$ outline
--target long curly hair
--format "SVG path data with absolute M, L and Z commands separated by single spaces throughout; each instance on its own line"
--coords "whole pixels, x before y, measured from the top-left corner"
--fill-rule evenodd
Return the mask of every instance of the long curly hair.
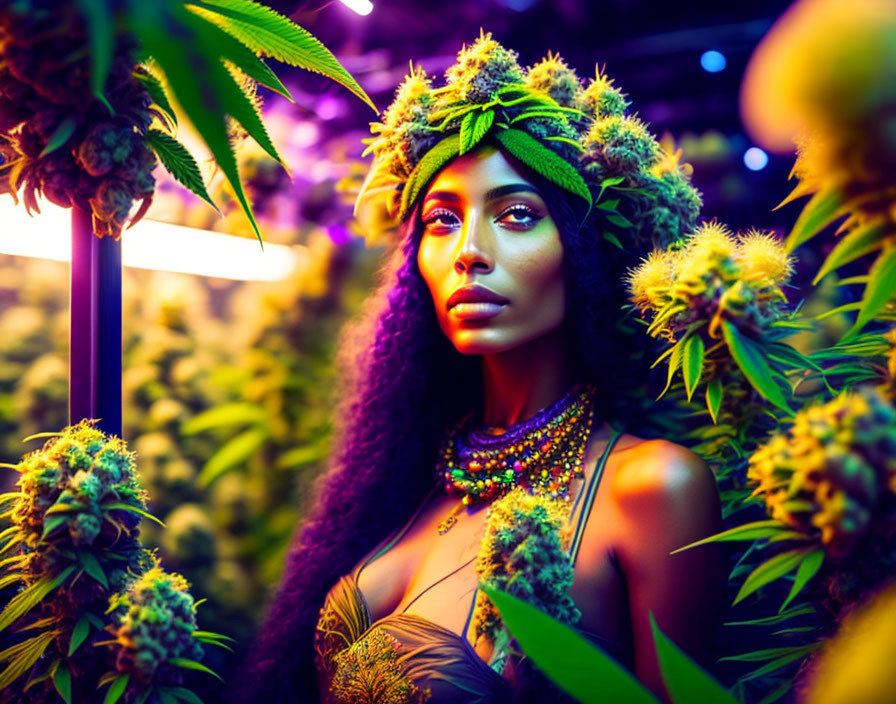
M 380 287 L 368 300 L 359 320 L 343 333 L 339 362 L 344 396 L 336 414 L 337 434 L 327 471 L 319 478 L 309 513 L 299 527 L 286 560 L 284 576 L 242 674 L 239 701 L 272 703 L 319 702 L 311 641 L 326 592 L 382 540 L 406 522 L 436 481 L 434 469 L 442 433 L 465 413 L 482 406 L 482 373 L 479 357 L 460 355 L 440 331 L 430 293 L 416 263 L 422 228 L 417 210 L 406 220 L 401 243 L 382 269 Z M 625 299 L 622 271 L 637 261 L 640 252 L 623 251 L 604 240 L 582 201 L 504 155 L 539 190 L 558 229 L 564 249 L 564 278 L 566 290 L 565 329 L 574 377 L 598 388 L 598 417 L 625 423 L 624 409 L 617 400 L 626 398 L 628 380 L 644 378 L 631 369 L 643 355 L 643 340 L 619 331 Z

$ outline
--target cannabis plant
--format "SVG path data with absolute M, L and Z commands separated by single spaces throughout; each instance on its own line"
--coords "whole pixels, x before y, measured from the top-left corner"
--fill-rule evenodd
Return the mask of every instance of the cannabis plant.
M 154 186 L 152 171 L 159 159 L 177 180 L 207 202 L 212 203 L 195 159 L 175 137 L 179 114 L 194 125 L 248 217 L 260 242 L 261 237 L 239 178 L 233 145 L 248 134 L 276 161 L 283 163 L 261 120 L 261 103 L 255 87 L 260 84 L 289 98 L 289 92 L 262 59 L 268 57 L 320 73 L 342 84 L 373 107 L 363 90 L 322 44 L 287 18 L 252 0 L 207 0 L 187 4 L 179 0 L 142 1 L 56 2 L 49 0 L 15 0 L 0 9 L 0 193 L 7 192 L 17 199 L 20 192 L 28 210 L 36 210 L 38 193 L 58 205 L 92 211 L 94 233 L 119 239 L 123 227 L 140 219 L 151 203 Z M 142 203 L 131 218 L 134 201 Z
M 12 522 L 1 534 L 5 573 L 0 580 L 0 588 L 16 591 L 0 614 L 0 632 L 5 631 L 8 645 L 0 654 L 0 662 L 5 664 L 0 680 L 5 700 L 50 701 L 58 697 L 68 703 L 90 701 L 97 689 L 108 685 L 104 701 L 196 700 L 190 691 L 183 689 L 183 670 L 208 670 L 199 661 L 203 656 L 201 642 L 223 645 L 221 636 L 196 630 L 193 600 L 182 577 L 165 573 L 156 558 L 139 544 L 140 519 L 153 518 L 146 510 L 146 496 L 137 478 L 134 457 L 120 438 L 105 436 L 90 419 L 50 435 L 43 448 L 27 454 L 18 464 L 5 466 L 20 473 L 16 491 L 0 497 L 9 507 L 2 516 Z

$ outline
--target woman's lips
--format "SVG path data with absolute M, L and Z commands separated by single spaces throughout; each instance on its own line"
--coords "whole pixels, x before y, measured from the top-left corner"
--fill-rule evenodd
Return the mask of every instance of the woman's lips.
M 507 303 L 500 303 L 480 301 L 478 302 L 464 302 L 455 304 L 450 310 L 450 314 L 461 320 L 481 320 L 490 318 L 496 316 L 506 307 Z

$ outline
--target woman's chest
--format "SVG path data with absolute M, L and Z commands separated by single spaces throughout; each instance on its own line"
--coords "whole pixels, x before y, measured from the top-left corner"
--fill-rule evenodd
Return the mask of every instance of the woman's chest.
M 466 638 L 472 643 L 476 643 L 476 624 L 473 611 L 476 589 L 484 564 L 477 575 L 477 561 L 494 546 L 494 525 L 487 522 L 488 511 L 483 506 L 472 512 L 462 511 L 449 531 L 440 534 L 438 527 L 459 501 L 450 497 L 440 497 L 417 520 L 395 545 L 383 555 L 363 567 L 357 579 L 358 588 L 364 596 L 373 622 L 390 614 L 405 613 L 417 615 Z M 613 643 L 621 643 L 627 640 L 628 620 L 623 583 L 618 569 L 612 559 L 612 535 L 597 521 L 589 521 L 582 535 L 582 542 L 569 593 L 583 615 L 577 626 Z M 565 540 L 568 546 L 575 524 L 564 522 L 560 529 L 568 534 Z M 592 507 L 595 514 L 601 510 L 600 500 Z

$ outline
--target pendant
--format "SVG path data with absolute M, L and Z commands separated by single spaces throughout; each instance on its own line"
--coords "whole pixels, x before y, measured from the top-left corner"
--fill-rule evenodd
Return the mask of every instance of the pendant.
M 452 509 L 448 516 L 439 523 L 437 528 L 439 535 L 443 535 L 449 531 L 458 521 L 457 514 L 466 506 L 466 501 L 461 501 L 456 507 Z

